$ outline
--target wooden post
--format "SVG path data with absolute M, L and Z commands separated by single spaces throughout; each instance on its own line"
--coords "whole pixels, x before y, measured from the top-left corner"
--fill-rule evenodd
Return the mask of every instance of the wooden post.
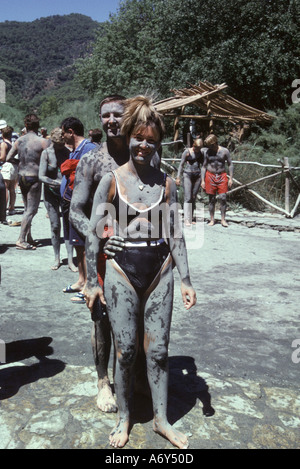
M 211 106 L 211 102 L 210 99 L 207 103 L 207 116 L 210 118 L 211 116 L 211 109 L 210 104 Z M 211 119 L 209 121 L 209 132 L 210 134 L 213 133 L 213 119 Z
M 175 143 L 178 139 L 179 133 L 179 116 L 176 116 L 174 122 L 174 139 Z M 177 153 L 178 151 L 178 144 L 176 143 L 174 145 L 174 152 Z
M 174 124 L 174 140 L 175 142 L 178 140 L 179 136 L 179 122 L 180 114 L 182 114 L 184 110 L 185 106 L 184 105 L 181 109 L 181 112 L 175 117 Z M 174 152 L 177 153 L 178 153 L 178 146 L 177 142 L 174 146 Z
M 290 214 L 291 218 L 293 218 L 295 214 L 299 204 L 300 204 L 300 195 L 299 193 L 297 200 L 293 209 Z
M 191 133 L 187 133 L 187 145 L 189 149 L 192 145 L 191 144 Z
M 174 120 L 174 140 L 175 142 L 178 138 L 179 132 L 179 118 L 177 115 Z
M 286 212 L 290 213 L 290 184 L 289 173 L 290 172 L 286 171 L 285 176 L 285 208 Z M 289 169 L 289 162 L 288 157 L 284 157 L 284 169 L 290 170 Z

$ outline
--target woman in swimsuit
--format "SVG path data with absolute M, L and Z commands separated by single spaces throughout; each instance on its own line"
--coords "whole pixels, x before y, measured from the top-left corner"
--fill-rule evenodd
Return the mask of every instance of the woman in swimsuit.
M 173 299 L 173 260 L 177 267 L 181 278 L 181 292 L 185 308 L 189 310 L 196 302 L 196 295 L 190 281 L 186 247 L 182 234 L 177 210 L 167 210 L 166 207 L 178 210 L 176 196 L 176 184 L 159 170 L 150 166 L 151 159 L 160 146 L 164 133 L 164 126 L 160 116 L 156 111 L 149 99 L 143 96 L 138 96 L 126 101 L 121 132 L 128 138 L 130 153 L 129 162 L 104 176 L 100 182 L 95 195 L 87 242 L 87 283 L 84 291 L 88 307 L 92 309 L 95 298 L 99 297 L 106 306 L 114 337 L 116 354 L 115 385 L 119 415 L 117 425 L 110 435 L 110 444 L 114 447 L 122 447 L 128 442 L 130 425 L 129 406 L 129 394 L 133 368 L 138 346 L 137 339 L 140 335 L 141 325 L 143 329 L 143 345 L 146 356 L 148 379 L 152 396 L 154 416 L 153 427 L 154 431 L 163 435 L 174 445 L 185 449 L 188 445 L 187 437 L 172 427 L 167 419 L 168 363 L 168 348 Z M 99 240 L 110 215 L 113 222 L 113 231 L 123 242 L 119 252 L 106 262 L 106 271 L 104 285 L 104 294 L 98 283 L 96 273 L 97 253 L 99 249 Z
M 187 149 L 183 152 L 177 175 L 176 182 L 179 187 L 181 178 L 182 171 L 183 173 L 184 204 L 184 220 L 186 226 L 190 226 L 194 221 L 193 217 L 196 204 L 196 198 L 201 186 L 201 166 L 203 163 L 203 156 L 201 150 L 203 143 L 202 139 L 198 138 L 193 141 L 193 147 Z
M 6 189 L 6 208 L 9 200 L 8 214 L 11 215 L 15 214 L 16 190 L 17 185 L 18 181 L 18 161 L 14 160 L 10 162 L 6 162 L 6 157 L 12 147 L 12 143 L 11 141 L 13 128 L 8 126 L 2 130 L 3 141 L 0 145 L 0 160 L 3 164 L 2 169 L 2 175 L 5 183 Z
M 42 152 L 39 169 L 39 180 L 44 183 L 44 203 L 49 217 L 51 229 L 51 240 L 54 251 L 55 261 L 52 270 L 57 270 L 60 265 L 60 233 L 61 229 L 60 214 L 61 199 L 60 192 L 60 188 L 62 177 L 60 170 L 60 167 L 63 162 L 69 158 L 70 151 L 66 148 L 62 135 L 62 130 L 59 128 L 54 128 L 50 135 L 51 141 L 50 146 Z M 68 263 L 71 270 L 75 270 L 76 269 L 73 263 L 73 248 L 66 242 L 66 248 L 68 256 Z

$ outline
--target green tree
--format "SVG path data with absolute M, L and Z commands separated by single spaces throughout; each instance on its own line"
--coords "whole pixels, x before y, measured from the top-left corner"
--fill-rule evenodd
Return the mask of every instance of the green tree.
M 40 112 L 41 118 L 45 118 L 47 117 L 58 113 L 58 109 L 59 109 L 57 101 L 55 97 L 53 96 L 52 96 L 43 101 L 43 102 L 40 108 Z
M 158 98 L 164 98 L 170 95 L 170 90 L 203 80 L 219 83 L 226 82 L 229 87 L 229 92 L 239 99 L 251 105 L 264 109 L 283 107 L 290 103 L 291 87 L 292 81 L 300 75 L 299 41 L 300 37 L 299 18 L 299 0 L 251 0 L 247 2 L 243 0 L 184 0 L 179 3 L 174 0 L 126 0 L 120 2 L 119 11 L 104 24 L 103 28 L 98 34 L 93 50 L 92 56 L 80 63 L 78 69 L 78 80 L 89 92 L 102 95 L 114 92 L 130 94 L 151 90 L 155 92 Z

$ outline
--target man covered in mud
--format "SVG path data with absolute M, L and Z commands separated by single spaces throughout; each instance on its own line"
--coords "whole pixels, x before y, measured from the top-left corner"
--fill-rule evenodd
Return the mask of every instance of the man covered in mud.
M 119 95 L 112 95 L 105 98 L 100 104 L 100 119 L 107 138 L 105 142 L 95 149 L 85 154 L 81 159 L 77 167 L 70 211 L 70 221 L 75 228 L 82 236 L 86 237 L 89 224 L 89 216 L 92 206 L 94 194 L 101 179 L 104 175 L 129 161 L 129 150 L 125 140 L 120 133 L 120 125 L 124 108 L 123 105 L 124 97 Z M 111 346 L 110 326 L 106 315 L 99 301 L 93 305 L 92 317 L 93 321 L 92 334 L 92 349 L 98 376 L 98 390 L 97 405 L 99 409 L 105 412 L 117 412 L 116 405 L 111 388 L 107 370 Z M 98 261 L 98 280 L 102 286 L 105 269 L 105 255 L 100 255 Z
M 16 243 L 17 249 L 24 250 L 29 250 L 36 249 L 31 234 L 31 227 L 32 221 L 38 210 L 40 201 L 42 184 L 39 179 L 39 165 L 42 152 L 49 146 L 50 140 L 38 136 L 39 120 L 36 114 L 29 114 L 25 116 L 24 122 L 26 129 L 26 134 L 20 137 L 14 144 L 7 156 L 7 161 L 12 160 L 18 153 L 19 163 L 19 185 L 22 194 L 24 205 L 24 212 L 21 225 L 21 231 L 18 239 Z
M 228 149 L 225 148 L 219 145 L 216 135 L 212 134 L 206 138 L 204 143 L 205 147 L 201 151 L 204 156 L 204 160 L 201 173 L 202 177 L 202 181 L 201 186 L 209 196 L 209 204 L 210 220 L 209 225 L 212 226 L 215 224 L 215 213 L 216 195 L 220 194 L 221 225 L 225 227 L 229 227 L 225 219 L 226 213 L 226 194 L 232 185 L 233 179 L 233 164 Z M 228 179 L 225 167 L 227 162 L 228 166 L 229 172 L 229 181 Z

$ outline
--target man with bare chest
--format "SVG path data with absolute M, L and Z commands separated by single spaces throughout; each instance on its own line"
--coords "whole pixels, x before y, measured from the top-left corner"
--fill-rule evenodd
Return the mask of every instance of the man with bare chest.
M 201 173 L 202 177 L 202 181 L 201 186 L 209 196 L 209 204 L 210 220 L 209 225 L 212 226 L 216 223 L 214 217 L 215 213 L 216 195 L 219 194 L 220 198 L 221 222 L 222 226 L 227 227 L 228 225 L 225 218 L 226 212 L 226 194 L 228 190 L 232 185 L 233 179 L 233 164 L 228 150 L 218 144 L 217 138 L 213 133 L 206 138 L 204 143 L 205 147 L 201 151 L 204 157 L 204 160 Z M 226 163 L 228 164 L 229 174 L 229 181 L 226 172 Z
M 7 156 L 7 161 L 12 160 L 18 153 L 19 161 L 19 184 L 22 194 L 24 205 L 24 211 L 19 238 L 16 243 L 17 249 L 30 250 L 35 248 L 31 234 L 31 226 L 33 218 L 36 215 L 40 201 L 42 184 L 39 180 L 39 165 L 42 152 L 49 146 L 50 140 L 38 136 L 39 122 L 38 117 L 34 114 L 29 114 L 24 118 L 24 123 L 27 130 L 27 133 L 19 138 L 14 144 Z
M 70 209 L 70 221 L 77 231 L 85 238 L 87 234 L 94 195 L 100 181 L 105 174 L 118 168 L 129 160 L 129 149 L 124 137 L 120 133 L 120 125 L 124 109 L 123 104 L 124 96 L 112 95 L 104 99 L 100 104 L 100 119 L 107 138 L 105 142 L 95 149 L 83 155 L 77 167 L 73 192 Z M 105 412 L 115 412 L 117 408 L 112 392 L 107 370 L 110 353 L 111 343 L 110 327 L 107 316 L 103 312 L 99 301 L 94 304 L 92 317 L 93 321 L 91 338 L 94 359 L 98 376 L 98 390 L 97 405 L 99 409 Z M 105 269 L 105 256 L 101 255 L 99 245 L 98 262 L 98 280 L 102 285 Z M 89 250 L 86 246 L 86 262 L 89 263 Z

